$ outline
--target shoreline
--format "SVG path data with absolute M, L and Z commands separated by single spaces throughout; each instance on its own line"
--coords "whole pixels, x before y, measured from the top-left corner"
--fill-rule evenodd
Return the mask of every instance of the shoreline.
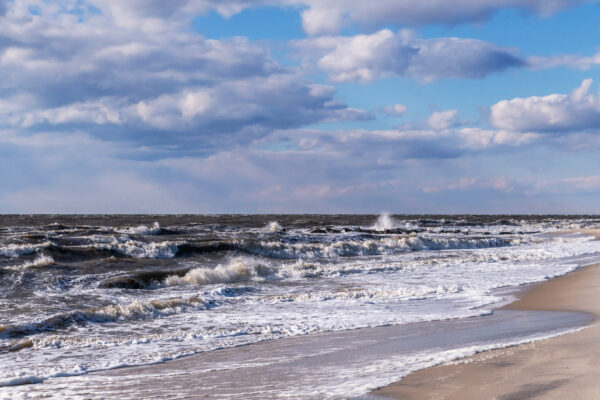
M 396 382 L 371 392 L 370 398 L 395 399 L 429 399 L 444 400 L 483 399 L 513 400 L 535 398 L 553 399 L 576 398 L 600 398 L 600 351 L 600 263 L 584 266 L 568 274 L 530 286 L 517 295 L 517 300 L 498 309 L 501 310 L 528 311 L 561 311 L 584 312 L 592 315 L 594 319 L 581 330 L 556 337 L 527 344 L 487 351 L 452 362 L 416 371 Z M 598 238 L 600 233 L 587 231 Z

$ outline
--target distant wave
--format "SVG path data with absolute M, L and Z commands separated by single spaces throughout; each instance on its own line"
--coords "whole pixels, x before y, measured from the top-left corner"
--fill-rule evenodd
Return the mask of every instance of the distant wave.
M 174 258 L 178 250 L 178 243 L 170 242 L 143 242 L 135 240 L 130 240 L 115 240 L 110 243 L 106 243 L 91 245 L 90 246 L 95 248 L 111 250 L 121 254 L 135 258 L 141 258 L 164 259 Z
M 158 222 L 155 222 L 149 227 L 145 225 L 141 225 L 136 227 L 131 227 L 117 230 L 117 232 L 128 234 L 145 235 L 156 235 L 161 232 L 161 228 Z
M 405 252 L 425 250 L 470 249 L 505 246 L 510 245 L 510 241 L 506 239 L 494 238 L 468 238 L 446 237 L 431 238 L 414 236 L 386 237 L 374 239 L 359 240 L 353 239 L 336 241 L 328 243 L 286 243 L 279 241 L 268 241 L 239 243 L 239 248 L 252 254 L 273 258 L 284 259 L 298 259 L 302 258 L 309 259 L 392 254 Z
M 384 213 L 380 214 L 377 220 L 373 226 L 370 229 L 377 231 L 386 231 L 390 230 L 395 229 L 397 224 L 389 214 L 390 213 Z
M 279 232 L 283 231 L 283 229 L 281 225 L 276 221 L 271 221 L 265 226 L 264 230 L 268 231 L 269 232 Z
M 72 261 L 111 257 L 128 257 L 142 259 L 172 259 L 176 257 L 191 257 L 204 254 L 217 253 L 240 253 L 276 259 L 310 259 L 381 255 L 428 250 L 469 249 L 504 246 L 513 244 L 510 238 L 487 237 L 428 236 L 415 234 L 405 235 L 339 235 L 322 238 L 318 237 L 283 237 L 276 240 L 244 239 L 233 239 L 198 242 L 188 241 L 148 241 L 132 239 L 126 235 L 120 236 L 108 236 L 96 235 L 92 237 L 78 239 L 82 244 L 68 245 L 45 242 L 37 244 L 15 244 L 0 246 L 0 255 L 17 258 L 23 255 L 45 252 L 56 261 Z

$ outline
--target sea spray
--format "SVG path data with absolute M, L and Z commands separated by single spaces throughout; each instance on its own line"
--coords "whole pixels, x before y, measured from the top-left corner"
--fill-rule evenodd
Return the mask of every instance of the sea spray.
M 394 229 L 397 225 L 396 221 L 391 217 L 389 213 L 385 212 L 384 212 L 379 215 L 379 216 L 374 224 L 371 228 L 372 229 L 376 231 L 386 231 Z

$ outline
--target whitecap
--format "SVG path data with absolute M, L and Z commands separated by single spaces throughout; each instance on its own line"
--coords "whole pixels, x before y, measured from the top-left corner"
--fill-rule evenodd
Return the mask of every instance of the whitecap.
M 28 261 L 18 265 L 8 266 L 4 268 L 14 270 L 19 270 L 34 267 L 42 267 L 52 265 L 56 262 L 54 260 L 51 256 L 45 255 L 41 255 L 31 261 Z
M 283 229 L 281 225 L 276 221 L 270 221 L 264 228 L 264 230 L 270 232 L 279 232 L 283 231 Z
M 161 228 L 159 222 L 155 222 L 149 227 L 145 225 L 141 225 L 136 227 L 131 227 L 124 229 L 117 231 L 123 233 L 129 234 L 146 235 L 156 235 L 161 232 Z
M 273 270 L 267 266 L 254 260 L 243 257 L 236 257 L 227 264 L 218 266 L 214 268 L 196 268 L 189 271 L 183 276 L 172 275 L 166 278 L 165 283 L 168 286 L 173 286 L 185 284 L 194 284 L 203 285 L 219 283 L 229 283 L 252 280 L 257 277 L 264 277 L 272 274 Z
M 0 246 L 0 256 L 4 256 L 16 258 L 22 255 L 31 254 L 35 253 L 38 251 L 51 245 L 50 241 L 37 244 L 11 244 L 4 246 Z

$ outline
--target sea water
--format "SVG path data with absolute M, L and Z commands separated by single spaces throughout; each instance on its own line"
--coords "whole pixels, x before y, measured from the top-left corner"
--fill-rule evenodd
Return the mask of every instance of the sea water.
M 417 368 L 483 349 L 534 340 L 578 327 L 583 320 L 570 320 L 553 326 L 530 322 L 533 328 L 500 337 L 486 336 L 436 346 L 433 338 L 428 345 L 394 355 L 384 344 L 408 329 L 425 331 L 450 319 L 459 330 L 490 317 L 496 305 L 511 301 L 511 291 L 497 291 L 560 276 L 600 258 L 600 243 L 572 229 L 599 227 L 600 220 L 590 217 L 543 216 L 380 216 L 315 215 L 121 216 L 3 216 L 0 222 L 0 396 L 62 396 L 56 389 L 43 389 L 57 381 L 63 389 L 92 382 L 96 372 L 127 366 L 145 366 L 201 353 L 206 363 L 225 350 L 230 364 L 247 365 L 239 358 L 244 345 L 273 339 L 309 341 L 294 350 L 296 358 L 316 347 L 326 354 L 339 348 L 330 346 L 328 335 L 339 335 L 340 360 L 346 359 L 343 375 L 365 379 L 309 379 L 309 383 L 269 391 L 269 397 L 341 397 L 361 394 Z M 380 357 L 362 358 L 353 371 L 344 350 L 344 340 L 358 348 L 380 342 Z M 294 372 L 295 382 L 305 382 L 311 371 L 305 367 Z M 393 326 L 396 333 L 360 329 Z M 411 343 L 402 339 L 394 349 Z

